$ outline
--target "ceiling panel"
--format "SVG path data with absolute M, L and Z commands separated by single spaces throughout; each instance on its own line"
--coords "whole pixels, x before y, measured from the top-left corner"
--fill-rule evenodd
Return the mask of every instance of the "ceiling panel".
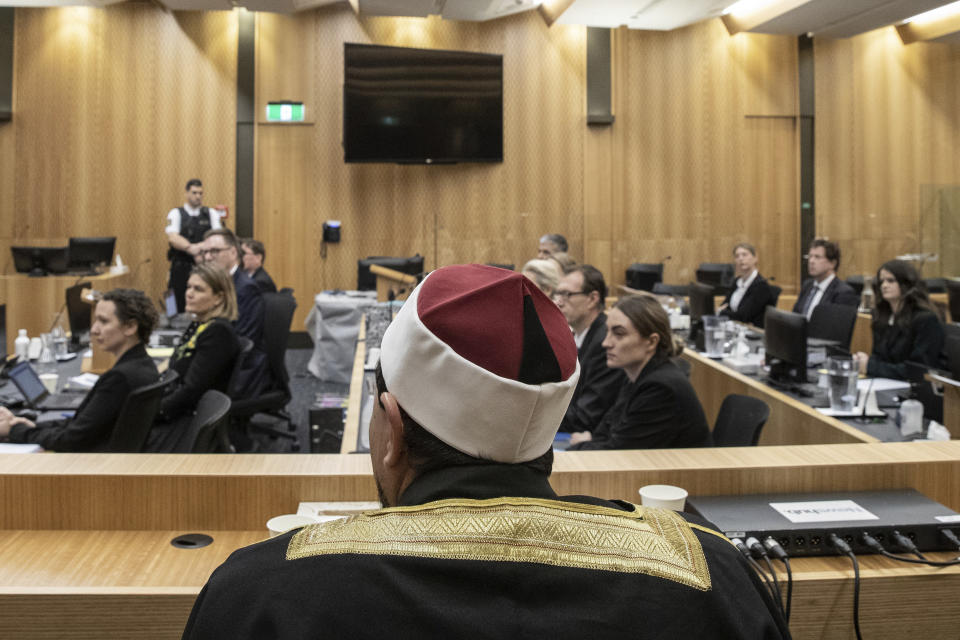
M 577 0 L 561 15 L 557 22 L 563 24 L 577 24 L 595 27 L 611 27 L 627 26 L 634 29 L 659 30 L 673 30 L 709 18 L 719 16 L 725 7 L 732 4 L 733 0 L 688 0 L 684 1 L 672 0 Z
M 754 32 L 773 34 L 798 35 L 812 32 L 815 36 L 830 38 L 845 38 L 900 22 L 910 17 L 948 3 L 953 0 L 811 0 L 806 3 L 750 30 Z

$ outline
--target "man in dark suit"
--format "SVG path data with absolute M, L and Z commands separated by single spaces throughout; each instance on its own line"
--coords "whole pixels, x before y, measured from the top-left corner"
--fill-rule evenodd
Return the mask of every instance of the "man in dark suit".
M 240 335 L 249 338 L 257 348 L 262 348 L 264 320 L 264 303 L 261 289 L 254 281 L 240 266 L 242 251 L 239 241 L 231 230 L 223 228 L 208 231 L 204 236 L 203 261 L 216 264 L 232 275 L 236 292 L 238 308 L 238 317 L 235 324 L 236 332 Z
M 273 293 L 277 292 L 277 287 L 269 274 L 263 267 L 263 263 L 265 259 L 265 249 L 263 243 L 251 238 L 246 238 L 241 241 L 243 270 L 256 282 L 262 292 L 267 293 Z
M 821 303 L 857 306 L 859 302 L 859 297 L 851 286 L 839 279 L 836 274 L 840 261 L 840 250 L 836 244 L 819 237 L 811 243 L 807 256 L 810 278 L 803 283 L 800 294 L 793 308 L 794 312 L 803 314 L 809 320 L 815 307 Z
M 566 274 L 561 280 L 554 294 L 554 300 L 564 315 L 574 334 L 581 371 L 573 397 L 561 423 L 560 430 L 567 432 L 589 431 L 593 429 L 616 400 L 619 392 L 626 379 L 621 370 L 608 368 L 606 362 L 606 354 L 602 344 L 607 332 L 604 309 L 607 290 L 602 273 L 591 265 L 579 265 Z

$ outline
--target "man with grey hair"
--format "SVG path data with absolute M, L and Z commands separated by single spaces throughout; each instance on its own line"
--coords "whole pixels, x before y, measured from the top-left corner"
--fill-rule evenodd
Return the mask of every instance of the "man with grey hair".
M 746 560 L 722 535 L 692 517 L 669 510 L 582 496 L 558 496 L 549 485 L 555 432 L 580 373 L 573 338 L 561 311 L 522 274 L 480 265 L 456 265 L 435 270 L 415 289 L 383 336 L 370 429 L 370 449 L 373 474 L 384 508 L 345 519 L 308 526 L 237 551 L 215 571 L 196 601 L 183 638 L 298 638 L 318 636 L 362 638 L 736 638 L 769 639 L 790 637 L 785 623 Z
M 568 250 L 568 243 L 564 236 L 559 234 L 546 234 L 540 237 L 537 257 L 541 259 L 546 259 L 555 253 L 566 253 Z

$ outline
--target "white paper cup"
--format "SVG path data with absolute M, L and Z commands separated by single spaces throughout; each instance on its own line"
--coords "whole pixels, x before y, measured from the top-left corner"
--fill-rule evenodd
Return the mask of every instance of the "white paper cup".
M 60 377 L 55 373 L 44 373 L 39 375 L 40 378 L 44 386 L 50 394 L 55 394 L 57 390 L 58 378 Z
M 647 507 L 664 508 L 680 511 L 684 509 L 685 503 L 688 493 L 685 489 L 669 485 L 647 485 L 639 489 L 639 493 L 642 505 Z
M 317 519 L 311 516 L 295 514 L 285 514 L 271 518 L 266 524 L 271 537 L 277 536 L 293 529 L 316 523 Z

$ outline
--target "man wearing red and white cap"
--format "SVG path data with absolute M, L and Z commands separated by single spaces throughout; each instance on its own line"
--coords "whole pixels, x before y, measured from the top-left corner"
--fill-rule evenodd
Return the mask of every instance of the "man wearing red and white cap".
M 740 554 L 719 534 L 672 511 L 581 496 L 558 497 L 549 484 L 553 439 L 580 374 L 575 343 L 562 313 L 533 283 L 517 273 L 478 265 L 461 265 L 435 270 L 415 289 L 383 337 L 370 439 L 374 476 L 385 508 L 344 520 L 310 526 L 237 551 L 213 575 L 196 602 L 184 638 L 334 637 L 645 638 L 778 638 L 790 635 L 769 596 Z

